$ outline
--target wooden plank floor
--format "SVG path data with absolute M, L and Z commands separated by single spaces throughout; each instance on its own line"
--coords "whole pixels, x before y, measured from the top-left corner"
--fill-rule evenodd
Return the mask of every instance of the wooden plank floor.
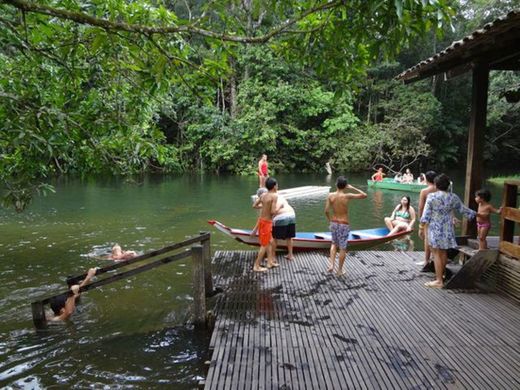
M 414 262 L 423 259 L 423 252 L 408 252 L 366 251 L 349 254 L 346 264 L 347 276 L 339 278 L 325 273 L 328 258 L 322 253 L 296 253 L 297 259 L 292 263 L 278 257 L 281 267 L 262 274 L 250 271 L 256 253 L 251 251 L 216 252 L 213 260 L 216 283 L 226 290 L 216 303 L 217 320 L 211 340 L 212 358 L 205 384 L 206 389 L 514 389 L 520 389 L 520 306 L 512 300 L 496 294 L 466 293 L 427 288 L 422 285 L 433 276 L 420 273 Z

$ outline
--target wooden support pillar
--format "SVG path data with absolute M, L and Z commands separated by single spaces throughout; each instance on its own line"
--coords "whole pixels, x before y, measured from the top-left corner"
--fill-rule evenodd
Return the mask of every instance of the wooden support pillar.
M 502 206 L 505 208 L 510 207 L 515 209 L 517 208 L 518 186 L 520 182 L 511 184 L 507 182 L 504 184 L 504 188 Z M 515 221 L 507 219 L 502 216 L 502 223 L 500 229 L 500 241 L 513 242 L 514 234 L 514 229 Z
M 31 305 L 33 320 L 36 329 L 43 329 L 47 328 L 47 322 L 43 303 L 40 301 L 36 301 L 38 302 L 33 302 Z
M 206 324 L 206 303 L 204 269 L 204 249 L 202 245 L 198 244 L 191 247 L 192 258 L 193 292 L 194 301 L 193 302 L 193 321 L 196 328 L 204 328 Z
M 211 265 L 211 245 L 209 239 L 202 242 L 203 250 L 204 264 L 205 292 L 207 296 L 212 296 L 214 292 L 214 288 L 213 283 Z M 201 230 L 200 235 L 208 234 L 209 233 Z
M 474 198 L 475 191 L 481 188 L 482 182 L 483 151 L 487 112 L 487 101 L 489 78 L 489 68 L 484 64 L 478 64 L 473 68 L 472 79 L 472 90 L 471 113 L 468 135 L 468 141 L 467 160 L 465 181 L 466 185 L 465 189 L 464 202 L 467 206 L 475 210 L 478 208 Z M 462 234 L 476 237 L 476 225 L 474 221 L 467 221 L 466 218 L 463 222 Z

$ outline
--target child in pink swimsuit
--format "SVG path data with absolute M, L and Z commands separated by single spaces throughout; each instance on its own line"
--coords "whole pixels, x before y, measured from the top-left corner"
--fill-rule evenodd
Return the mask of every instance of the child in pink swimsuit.
M 491 194 L 489 190 L 485 189 L 482 189 L 475 192 L 475 200 L 478 204 L 477 221 L 477 226 L 479 242 L 479 250 L 487 249 L 487 243 L 486 239 L 490 229 L 491 225 L 490 214 L 493 213 L 501 214 L 502 208 L 497 209 L 492 206 L 489 202 L 491 199 Z

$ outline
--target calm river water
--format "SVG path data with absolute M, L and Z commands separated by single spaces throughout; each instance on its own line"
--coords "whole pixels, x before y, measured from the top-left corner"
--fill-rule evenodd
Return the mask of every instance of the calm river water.
M 116 241 L 125 248 L 143 252 L 160 248 L 203 230 L 210 230 L 207 219 L 216 219 L 232 227 L 253 227 L 257 216 L 251 208 L 250 195 L 256 191 L 257 181 L 256 177 L 204 176 L 149 176 L 137 182 L 130 182 L 115 178 L 66 179 L 56 182 L 57 193 L 39 198 L 22 214 L 0 209 L 0 386 L 29 389 L 54 387 L 93 388 L 118 386 L 128 388 L 191 388 L 204 374 L 203 362 L 207 357 L 208 335 L 196 332 L 185 325 L 191 301 L 191 270 L 188 261 L 168 265 L 84 294 L 72 321 L 63 325 L 54 325 L 44 332 L 35 332 L 31 318 L 30 302 L 63 291 L 67 275 L 77 275 L 91 266 L 106 266 L 110 261 L 99 259 Z M 389 215 L 403 194 L 393 191 L 368 191 L 368 200 L 352 202 L 350 223 L 357 229 L 383 226 L 383 217 Z M 327 227 L 323 212 L 324 197 L 291 200 L 297 214 L 297 229 L 323 232 Z M 280 189 L 306 185 L 333 185 L 332 179 L 317 175 L 279 175 Z M 212 232 L 212 250 L 247 248 L 217 232 Z M 414 232 L 411 240 L 379 247 L 386 250 L 408 250 L 415 241 L 415 250 L 423 249 Z M 351 176 L 352 184 L 366 190 L 366 176 Z M 462 180 L 455 179 L 455 191 L 463 197 Z M 499 205 L 501 187 L 495 187 L 493 204 Z M 417 206 L 418 194 L 410 194 L 413 205 Z M 492 233 L 497 234 L 497 220 L 494 215 Z

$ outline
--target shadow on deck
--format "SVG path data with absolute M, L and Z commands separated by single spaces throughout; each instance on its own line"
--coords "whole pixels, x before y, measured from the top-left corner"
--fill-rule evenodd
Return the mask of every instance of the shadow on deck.
M 324 273 L 328 260 L 324 253 L 298 253 L 293 263 L 278 257 L 281 267 L 262 274 L 252 273 L 251 268 L 256 253 L 251 251 L 216 252 L 213 261 L 216 281 L 225 291 L 217 302 L 216 311 L 217 319 L 210 345 L 212 357 L 205 385 L 207 389 L 237 388 L 246 389 L 287 389 L 386 388 L 405 389 L 452 388 L 507 389 L 520 388 L 520 313 L 518 303 L 500 295 L 431 289 L 422 286 L 433 276 L 420 273 L 414 262 L 422 260 L 423 252 L 386 252 L 368 251 L 349 254 L 346 264 L 347 276 L 340 278 Z

